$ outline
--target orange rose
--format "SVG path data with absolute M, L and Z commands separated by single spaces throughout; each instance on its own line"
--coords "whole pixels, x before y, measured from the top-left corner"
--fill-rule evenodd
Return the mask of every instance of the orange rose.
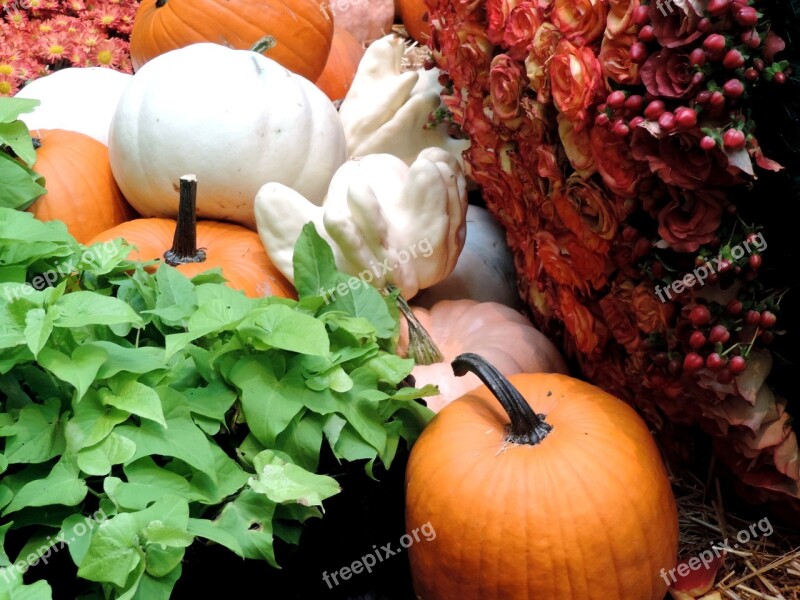
M 605 127 L 591 127 L 589 134 L 596 166 L 605 183 L 615 193 L 621 196 L 631 198 L 636 196 L 642 173 L 642 163 L 637 162 L 632 156 L 628 141 L 619 137 Z
M 569 40 L 580 46 L 585 46 L 598 39 L 603 32 L 606 22 L 606 0 L 554 0 L 551 21 L 564 35 Z
M 574 126 L 574 122 L 564 117 L 562 113 L 557 115 L 559 135 L 563 144 L 567 156 L 572 166 L 580 177 L 587 178 L 597 171 L 596 167 L 587 128 L 576 131 Z
M 500 121 L 509 121 L 516 118 L 519 114 L 520 99 L 522 91 L 527 84 L 521 63 L 515 61 L 505 54 L 499 54 L 493 58 L 490 68 L 489 81 L 489 87 L 491 103 L 495 117 Z
M 663 333 L 666 329 L 666 320 L 664 310 L 664 304 L 656 298 L 653 287 L 649 285 L 641 284 L 633 290 L 633 308 L 639 330 L 646 334 L 657 333 Z
M 539 9 L 531 2 L 522 2 L 511 11 L 505 24 L 505 29 L 503 37 L 503 43 L 508 49 L 508 54 L 516 60 L 523 60 L 527 54 L 531 46 L 534 35 L 542 23 L 543 18 Z
M 609 10 L 606 25 L 605 38 L 614 38 L 627 33 L 633 33 L 634 26 L 633 21 L 633 13 L 640 4 L 640 0 L 608 0 Z
M 602 72 L 600 63 L 590 48 L 574 46 L 568 39 L 560 39 L 550 65 L 550 76 L 553 100 L 557 108 L 563 113 L 565 117 L 576 122 L 576 128 L 582 128 L 588 122 L 588 108 L 593 104 L 602 84 Z
M 607 254 L 618 229 L 618 224 L 613 213 L 613 208 L 602 188 L 593 182 L 585 180 L 574 174 L 567 182 L 567 187 L 555 194 L 553 200 L 558 215 L 562 222 L 590 251 L 600 254 Z
M 560 285 L 577 289 L 584 293 L 588 293 L 589 289 L 586 280 L 582 279 L 576 270 L 570 256 L 563 250 L 553 234 L 547 231 L 541 230 L 536 232 L 535 239 L 541 266 L 547 275 Z
M 486 0 L 485 7 L 488 22 L 487 31 L 489 39 L 492 43 L 497 44 L 501 43 L 505 28 L 506 21 L 511 11 L 517 5 L 517 0 Z
M 558 43 L 562 36 L 561 32 L 551 23 L 544 23 L 536 30 L 529 55 L 525 61 L 526 72 L 530 83 L 530 87 L 537 92 L 537 100 L 541 103 L 546 103 L 550 101 L 550 82 L 548 71 L 548 65 L 555 52 Z
M 597 350 L 601 340 L 595 330 L 596 320 L 589 310 L 577 300 L 576 296 L 562 287 L 559 291 L 559 308 L 566 330 L 572 337 L 579 352 L 589 354 Z
M 599 58 L 602 68 L 603 75 L 607 78 L 622 84 L 637 84 L 641 82 L 640 67 L 630 59 L 630 48 L 638 39 L 635 33 L 621 35 L 613 38 L 604 37 L 600 48 Z
M 633 305 L 633 283 L 626 280 L 620 285 L 615 283 L 610 292 L 599 301 L 600 308 L 613 337 L 624 346 L 627 352 L 632 353 L 636 351 L 640 342 L 640 334 L 637 327 L 635 312 Z

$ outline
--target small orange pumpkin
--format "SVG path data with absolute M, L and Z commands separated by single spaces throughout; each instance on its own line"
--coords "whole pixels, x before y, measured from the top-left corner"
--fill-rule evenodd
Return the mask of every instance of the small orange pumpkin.
M 82 133 L 56 129 L 40 129 L 31 131 L 37 146 L 37 155 L 33 170 L 44 178 L 47 192 L 26 209 L 41 221 L 59 220 L 65 223 L 69 232 L 78 242 L 85 243 L 99 233 L 135 217 L 136 213 L 125 200 L 113 177 L 109 163 L 108 149 L 104 144 Z
M 332 101 L 344 99 L 350 87 L 361 59 L 365 51 L 363 44 L 357 41 L 355 37 L 347 30 L 337 25 L 334 29 L 334 34 L 330 52 L 324 70 L 315 83 Z
M 678 540 L 678 521 L 675 500 L 658 450 L 644 422 L 630 406 L 591 384 L 559 374 L 517 374 L 507 379 L 476 354 L 463 354 L 452 362 L 454 373 L 474 372 L 485 384 L 443 408 L 423 432 L 411 451 L 406 474 L 406 534 L 433 529 L 435 535 L 408 546 L 415 596 L 422 600 L 507 599 L 548 600 L 663 600 L 668 587 L 660 573 L 675 566 Z
M 130 50 L 134 71 L 156 56 L 198 42 L 210 42 L 236 49 L 250 49 L 266 36 L 271 36 L 275 43 L 265 55 L 312 82 L 322 73 L 330 49 L 333 32 L 333 22 L 318 2 L 308 0 L 143 0 L 138 8 L 130 38 Z M 225 85 L 223 72 L 215 75 L 222 78 L 220 85 Z
M 401 20 L 409 35 L 416 41 L 421 44 L 427 43 L 430 35 L 430 26 L 428 22 L 428 9 L 425 0 L 397 0 L 398 10 Z
M 177 221 L 163 218 L 143 218 L 123 223 L 97 236 L 87 245 L 122 238 L 135 248 L 128 257 L 134 260 L 146 261 L 162 259 L 188 277 L 192 277 L 219 266 L 230 287 L 243 291 L 248 297 L 276 296 L 288 298 L 297 298 L 292 286 L 270 261 L 257 233 L 236 224 L 214 221 L 196 221 L 196 179 L 192 174 L 180 178 L 180 207 Z

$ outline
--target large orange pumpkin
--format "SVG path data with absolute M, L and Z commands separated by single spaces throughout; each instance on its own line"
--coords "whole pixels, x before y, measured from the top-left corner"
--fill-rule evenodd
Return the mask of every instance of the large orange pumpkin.
M 113 177 L 109 163 L 108 150 L 104 144 L 84 134 L 72 131 L 39 129 L 31 132 L 38 147 L 34 171 L 44 177 L 47 192 L 26 209 L 41 221 L 59 220 L 65 223 L 69 232 L 80 242 L 84 243 L 99 233 L 135 217 L 136 213 L 125 200 Z
M 452 362 L 455 373 L 474 372 L 485 384 L 447 406 L 432 420 L 412 449 L 407 469 L 406 522 L 410 560 L 416 597 L 421 600 L 663 600 L 668 587 L 660 573 L 675 566 L 678 536 L 676 505 L 659 452 L 645 424 L 631 407 L 591 384 L 559 374 L 517 374 L 508 380 L 476 354 L 463 354 Z M 436 533 L 419 539 L 419 531 Z
M 402 22 L 408 33 L 414 40 L 421 44 L 425 44 L 429 38 L 430 32 L 430 26 L 428 22 L 428 8 L 424 0 L 397 0 L 398 11 Z
M 237 49 L 249 49 L 266 36 L 274 37 L 275 43 L 265 55 L 312 82 L 322 73 L 330 49 L 333 32 L 333 22 L 315 0 L 142 0 L 136 15 L 130 41 L 130 50 L 134 70 L 138 70 L 146 62 L 158 55 L 199 42 L 211 42 Z M 224 73 L 209 73 L 209 83 L 215 85 L 228 85 Z
M 196 221 L 196 179 L 192 176 L 183 176 L 180 181 L 180 207 L 177 221 L 160 218 L 138 219 L 121 224 L 95 237 L 88 245 L 120 238 L 135 246 L 129 257 L 134 260 L 148 261 L 158 259 L 174 266 L 187 277 L 192 277 L 219 266 L 232 289 L 241 290 L 250 297 L 274 296 L 297 298 L 293 287 L 274 266 L 269 259 L 257 233 L 236 224 L 214 221 Z
M 330 52 L 324 70 L 315 83 L 332 101 L 344 99 L 354 78 L 358 65 L 365 51 L 364 46 L 349 31 L 337 25 L 334 29 L 334 34 Z

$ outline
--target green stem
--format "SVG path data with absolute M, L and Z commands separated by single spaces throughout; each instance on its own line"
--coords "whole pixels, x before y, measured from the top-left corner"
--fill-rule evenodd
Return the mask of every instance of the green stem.
M 276 39 L 270 35 L 265 35 L 265 36 L 256 41 L 250 49 L 250 51 L 262 54 L 267 51 L 274 47 L 277 43 Z
M 510 420 L 510 426 L 507 441 L 517 444 L 537 445 L 552 431 L 553 427 L 545 421 L 545 415 L 536 414 L 522 395 L 508 380 L 503 374 L 492 365 L 479 355 L 472 353 L 464 353 L 455 358 L 451 363 L 455 376 L 462 376 L 469 372 L 475 374 L 487 387 L 500 403 Z
M 172 248 L 164 253 L 165 262 L 173 267 L 182 264 L 204 262 L 206 258 L 205 250 L 197 248 L 196 235 L 196 208 L 197 180 L 195 175 L 185 175 L 180 178 L 180 193 L 179 208 Z
M 402 295 L 398 295 L 397 300 L 398 308 L 405 318 L 407 322 L 409 343 L 408 350 L 408 357 L 413 358 L 417 365 L 428 365 L 441 362 L 445 359 L 441 352 L 431 337 L 414 314 L 408 303 Z M 397 288 L 391 284 L 387 286 L 390 293 Z

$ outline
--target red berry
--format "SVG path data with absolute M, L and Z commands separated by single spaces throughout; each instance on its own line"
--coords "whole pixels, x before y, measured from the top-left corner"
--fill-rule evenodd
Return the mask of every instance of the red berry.
M 631 129 L 638 127 L 641 123 L 645 121 L 645 119 L 641 116 L 636 116 L 630 120 L 629 125 Z
M 648 52 L 646 46 L 640 42 L 635 42 L 631 47 L 629 51 L 630 60 L 636 64 L 640 64 L 644 63 L 648 56 Z
M 663 131 L 668 132 L 674 129 L 676 125 L 676 121 L 675 116 L 672 112 L 666 111 L 661 114 L 658 119 L 658 123 L 660 127 Z
M 774 74 L 773 80 L 778 84 L 783 84 L 786 82 L 787 78 L 786 73 L 782 71 L 779 71 Z
M 687 129 L 693 127 L 697 122 L 697 114 L 695 110 L 687 107 L 679 107 L 675 112 L 675 119 L 680 127 L 687 128 Z
M 694 66 L 702 66 L 705 64 L 707 57 L 705 51 L 701 48 L 696 48 L 690 53 L 689 58 L 690 63 Z
M 692 75 L 691 82 L 692 86 L 699 86 L 705 79 L 705 74 L 701 72 L 697 72 Z
M 708 17 L 704 17 L 698 22 L 697 29 L 702 33 L 706 33 L 712 30 L 713 25 Z
M 736 11 L 735 16 L 736 21 L 741 25 L 747 27 L 753 27 L 758 21 L 758 11 L 753 7 L 749 6 L 745 6 Z
M 631 94 L 625 101 L 625 107 L 629 110 L 637 113 L 641 111 L 643 107 L 644 103 L 644 99 L 641 95 L 635 94 Z
M 705 364 L 708 369 L 712 371 L 718 371 L 722 370 L 726 366 L 726 360 L 719 353 L 715 352 L 708 355 L 706 359 Z
M 760 317 L 760 325 L 765 328 L 771 328 L 775 325 L 777 320 L 777 316 L 773 312 L 769 311 L 764 311 Z
M 741 80 L 737 79 L 729 79 L 723 86 L 723 91 L 725 95 L 731 98 L 737 98 L 741 96 L 744 92 L 744 85 Z
M 720 343 L 725 344 L 730 338 L 730 333 L 724 325 L 719 324 L 712 327 L 708 338 L 709 342 L 713 344 Z
M 754 254 L 749 257 L 748 262 L 749 267 L 754 270 L 758 270 L 761 266 L 762 262 L 762 255 Z
M 748 68 L 744 73 L 745 78 L 749 81 L 752 82 L 757 80 L 759 76 L 759 74 L 757 70 L 753 68 Z
M 749 325 L 759 325 L 761 317 L 761 313 L 755 310 L 748 310 L 745 316 L 745 322 Z
M 669 355 L 665 352 L 658 352 L 653 355 L 653 360 L 655 364 L 662 365 L 666 365 L 669 361 Z
M 656 39 L 653 26 L 651 25 L 644 25 L 640 30 L 638 36 L 639 40 L 646 43 L 652 42 Z
M 665 105 L 663 101 L 659 100 L 654 100 L 648 104 L 644 111 L 644 115 L 647 119 L 654 120 L 658 119 L 665 111 Z
M 713 16 L 720 16 L 729 9 L 732 0 L 709 0 L 707 8 L 708 12 Z
M 726 311 L 731 315 L 736 315 L 740 314 L 743 308 L 742 302 L 736 298 L 732 298 L 726 305 Z
M 705 335 L 699 330 L 694 330 L 690 336 L 689 340 L 689 344 L 693 349 L 697 349 L 701 348 L 705 345 L 707 340 Z
M 756 58 L 752 61 L 754 66 L 758 71 L 762 71 L 765 67 L 765 63 L 763 59 L 761 58 Z
M 763 331 L 759 336 L 759 340 L 766 345 L 771 344 L 774 340 L 774 333 L 771 331 Z
M 621 90 L 617 90 L 609 94 L 606 100 L 606 103 L 613 108 L 617 109 L 622 107 L 625 103 L 626 97 L 625 93 Z
M 746 139 L 745 138 L 745 134 L 740 130 L 731 128 L 727 130 L 723 135 L 723 143 L 726 148 L 733 150 L 738 150 L 744 148 Z
M 640 5 L 636 7 L 633 13 L 633 20 L 636 25 L 644 25 L 648 23 L 650 19 L 648 12 L 648 7 L 645 5 Z
M 630 132 L 629 126 L 625 123 L 623 119 L 617 119 L 612 127 L 612 132 L 620 137 L 626 137 Z
M 713 150 L 716 146 L 716 142 L 713 137 L 709 136 L 704 136 L 700 141 L 700 146 L 703 150 L 708 151 Z
M 711 96 L 709 101 L 712 106 L 723 106 L 725 102 L 725 98 L 721 91 L 716 91 L 712 92 Z
M 717 33 L 713 33 L 708 35 L 703 42 L 703 46 L 708 52 L 715 53 L 720 53 L 724 51 L 726 46 L 726 41 L 724 36 Z
M 699 304 L 693 307 L 689 313 L 688 318 L 694 327 L 700 327 L 709 323 L 711 319 L 711 315 L 707 305 Z
M 731 358 L 731 359 L 728 367 L 731 373 L 736 374 L 742 373 L 746 369 L 747 365 L 746 359 L 741 356 L 735 356 Z
M 600 127 L 608 127 L 610 120 L 609 116 L 604 111 L 595 116 L 595 124 Z
M 706 104 L 710 101 L 711 95 L 711 90 L 702 90 L 697 94 L 695 99 L 697 103 L 702 105 Z
M 729 368 L 723 368 L 719 373 L 717 377 L 717 381 L 722 384 L 726 385 L 731 383 L 735 377 Z
M 728 69 L 734 70 L 739 68 L 743 66 L 745 61 L 744 57 L 741 52 L 737 49 L 730 49 L 726 54 L 723 60 L 723 66 Z
M 757 31 L 753 30 L 749 30 L 744 32 L 740 35 L 740 40 L 748 47 L 752 49 L 757 49 L 761 43 L 761 39 Z
M 691 352 L 686 355 L 684 359 L 683 366 L 684 371 L 691 373 L 696 371 L 703 367 L 705 363 L 703 358 L 699 354 L 695 352 Z

